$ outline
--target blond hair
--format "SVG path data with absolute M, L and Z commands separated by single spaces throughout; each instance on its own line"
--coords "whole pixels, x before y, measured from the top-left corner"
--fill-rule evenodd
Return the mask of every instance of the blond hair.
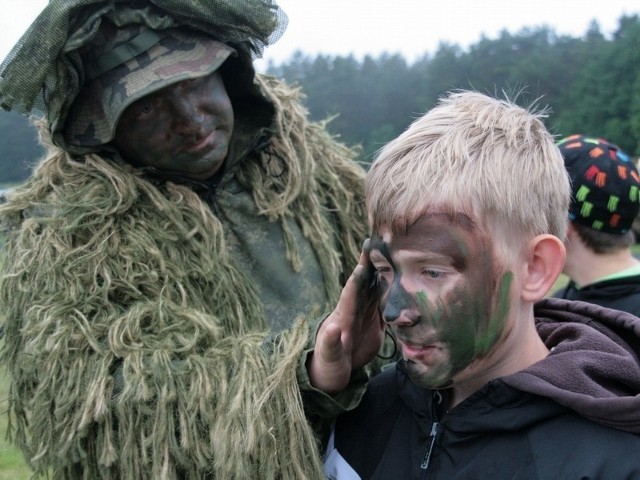
M 434 208 L 463 211 L 484 222 L 487 227 L 515 233 L 519 240 L 548 232 L 564 240 L 570 196 L 570 184 L 561 155 L 542 120 L 544 112 L 535 113 L 506 100 L 498 100 L 476 92 L 460 91 L 441 99 L 437 106 L 413 122 L 405 132 L 385 146 L 379 153 L 367 176 L 366 191 L 369 219 L 373 232 L 385 224 L 396 231 L 402 231 L 423 213 Z

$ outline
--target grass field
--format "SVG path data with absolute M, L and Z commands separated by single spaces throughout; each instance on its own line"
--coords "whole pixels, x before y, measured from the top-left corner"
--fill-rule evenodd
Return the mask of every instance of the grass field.
M 564 286 L 568 283 L 568 277 L 565 276 L 567 275 L 561 274 L 556 281 L 553 286 L 549 291 L 547 295 L 549 296 L 555 292 L 555 291 Z
M 25 480 L 29 479 L 31 472 L 26 465 L 20 452 L 8 442 L 6 437 L 7 429 L 7 418 L 6 413 L 7 409 L 8 387 L 9 382 L 4 368 L 0 366 L 0 480 Z
M 31 471 L 27 466 L 19 450 L 8 442 L 7 437 L 7 416 L 9 388 L 9 380 L 4 366 L 0 363 L 0 480 L 26 480 L 30 478 Z M 2 252 L 1 247 L 4 241 L 4 237 L 0 236 L 0 253 Z M 0 267 L 4 257 L 0 254 Z M 0 324 L 4 323 L 4 318 L 0 317 Z M 0 347 L 3 346 L 0 339 Z

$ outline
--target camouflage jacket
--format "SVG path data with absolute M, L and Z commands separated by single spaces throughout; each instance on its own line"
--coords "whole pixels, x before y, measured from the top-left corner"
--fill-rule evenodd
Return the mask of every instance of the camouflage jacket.
M 0 294 L 0 306 L 7 316 L 0 360 L 8 366 L 11 382 L 10 415 L 15 422 L 10 431 L 36 472 L 59 478 L 318 478 L 322 472 L 317 441 L 306 424 L 302 402 L 308 415 L 327 418 L 354 406 L 362 396 L 366 375 L 358 374 L 349 390 L 333 399 L 311 388 L 304 365 L 318 320 L 336 304 L 340 289 L 340 276 L 351 273 L 366 229 L 362 192 L 364 172 L 354 163 L 353 152 L 333 140 L 322 124 L 309 123 L 296 91 L 273 79 L 257 77 L 255 87 L 267 114 L 237 108 L 237 132 L 224 173 L 203 185 L 171 179 L 93 154 L 77 158 L 53 147 L 24 186 L 15 190 L 0 207 L 0 217 L 9 231 Z M 269 120 L 256 126 L 256 117 Z

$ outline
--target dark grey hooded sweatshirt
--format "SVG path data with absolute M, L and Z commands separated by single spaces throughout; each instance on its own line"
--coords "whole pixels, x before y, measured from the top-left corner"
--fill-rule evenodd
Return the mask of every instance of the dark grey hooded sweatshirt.
M 338 418 L 327 452 L 325 468 L 329 479 L 554 479 L 640 479 L 640 319 L 630 314 L 586 303 L 547 298 L 535 306 L 537 331 L 551 352 L 546 358 L 518 373 L 493 380 L 447 413 L 438 406 L 446 393 L 418 388 L 405 374 L 401 363 L 373 378 L 360 407 Z

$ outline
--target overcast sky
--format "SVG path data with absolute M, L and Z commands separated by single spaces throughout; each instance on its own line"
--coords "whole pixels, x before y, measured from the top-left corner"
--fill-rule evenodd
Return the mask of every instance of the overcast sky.
M 534 1 L 504 0 L 450 0 L 443 2 L 428 0 L 280 0 L 279 4 L 289 16 L 289 26 L 281 40 L 265 51 L 264 61 L 258 63 L 259 68 L 270 59 L 277 63 L 286 61 L 296 49 L 312 55 L 320 53 L 335 55 L 355 54 L 359 58 L 368 53 L 376 56 L 384 51 L 392 53 L 401 52 L 410 62 L 424 53 L 434 53 L 440 42 L 445 41 L 465 47 L 478 41 L 482 34 L 495 39 L 503 29 L 516 34 L 521 28 L 548 25 L 558 33 L 578 37 L 584 34 L 592 20 L 597 20 L 604 34 L 611 34 L 615 29 L 622 14 L 640 14 L 640 2 L 636 0 L 612 0 L 600 1 L 578 0 L 538 0 Z M 4 58 L 12 46 L 47 2 L 46 0 L 0 0 L 0 58 Z

